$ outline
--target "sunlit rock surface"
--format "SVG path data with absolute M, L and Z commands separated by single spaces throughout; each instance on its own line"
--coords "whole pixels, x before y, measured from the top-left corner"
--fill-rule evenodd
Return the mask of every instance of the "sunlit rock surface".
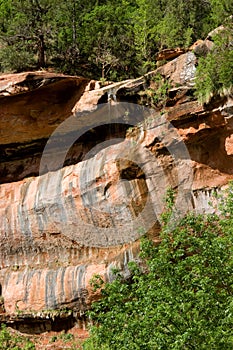
M 167 187 L 173 187 L 177 195 L 176 205 L 184 215 L 188 209 L 206 213 L 215 211 L 215 192 L 221 193 L 233 175 L 233 100 L 226 97 L 213 101 L 207 106 L 201 106 L 193 96 L 193 88 L 196 59 L 194 53 L 188 51 L 143 77 L 102 87 L 96 82 L 77 77 L 69 77 L 43 72 L 4 76 L 0 77 L 1 162 L 0 171 L 0 292 L 4 300 L 4 307 L 1 303 L 0 313 L 10 315 L 25 312 L 33 315 L 35 311 L 68 307 L 81 315 L 98 296 L 90 287 L 90 280 L 93 274 L 101 274 L 107 281 L 112 279 L 111 267 L 118 267 L 127 275 L 127 261 L 138 259 L 139 239 L 146 231 L 155 241 L 159 241 L 159 217 L 164 207 L 163 200 Z M 167 101 L 161 110 L 152 107 L 148 89 L 152 89 L 155 83 L 153 78 L 158 72 L 165 78 L 170 78 L 171 84 Z M 51 135 L 55 130 L 59 130 L 53 139 Z M 48 148 L 44 149 L 49 138 Z

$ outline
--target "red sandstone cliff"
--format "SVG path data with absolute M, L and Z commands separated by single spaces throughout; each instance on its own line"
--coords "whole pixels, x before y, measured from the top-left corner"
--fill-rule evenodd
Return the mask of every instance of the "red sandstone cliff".
M 211 211 L 209 204 L 214 189 L 219 189 L 233 178 L 233 126 L 232 119 L 233 101 L 224 97 L 203 108 L 193 97 L 193 87 L 196 59 L 193 52 L 183 54 L 142 78 L 113 84 L 102 88 L 95 82 L 80 78 L 40 72 L 0 76 L 1 161 L 0 170 L 0 291 L 4 300 L 4 307 L 7 315 L 26 313 L 32 317 L 43 310 L 69 308 L 81 315 L 95 297 L 90 288 L 90 279 L 95 272 L 111 280 L 111 266 L 118 266 L 127 273 L 127 262 L 137 258 L 139 237 L 147 230 L 156 240 L 158 236 L 159 216 L 163 209 L 163 198 L 168 186 L 172 186 L 177 192 L 177 205 L 185 211 L 193 209 L 200 212 Z M 153 77 L 158 73 L 170 80 L 171 86 L 167 100 L 161 110 L 151 108 L 151 93 L 155 83 Z

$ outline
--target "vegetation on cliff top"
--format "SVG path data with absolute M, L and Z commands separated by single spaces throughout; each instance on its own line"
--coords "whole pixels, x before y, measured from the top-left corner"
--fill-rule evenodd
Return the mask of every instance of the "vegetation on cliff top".
M 132 262 L 128 265 L 132 275 L 125 281 L 120 272 L 116 273 L 116 279 L 113 283 L 104 285 L 103 281 L 97 276 L 94 284 L 96 288 L 100 288 L 103 296 L 101 300 L 93 305 L 90 315 L 96 325 L 91 330 L 91 336 L 84 345 L 85 350 L 101 349 L 106 350 L 120 349 L 124 350 L 187 349 L 233 349 L 233 343 L 233 227 L 233 186 L 231 186 L 228 197 L 220 204 L 221 215 L 202 216 L 190 214 L 181 220 L 174 230 L 170 228 L 169 221 L 172 210 L 172 194 L 168 199 L 168 209 L 163 218 L 164 223 L 161 235 L 162 242 L 157 246 L 147 239 L 142 240 L 141 253 L 141 263 Z
M 233 88 L 233 20 L 230 16 L 224 23 L 224 28 L 217 33 L 214 37 L 214 46 L 212 50 L 208 53 L 206 57 L 199 58 L 197 70 L 196 75 L 196 96 L 200 102 L 209 102 L 212 97 L 216 95 L 220 95 L 225 96 L 232 94 Z
M 155 68 L 156 64 L 156 53 L 162 49 L 180 46 L 186 48 L 198 39 L 205 38 L 208 32 L 226 21 L 233 12 L 233 0 L 129 0 L 90 0 L 85 2 L 78 0 L 0 0 L 0 72 L 19 72 L 25 70 L 46 68 L 50 67 L 64 73 L 80 75 L 96 79 L 103 79 L 116 80 L 133 78 Z M 208 102 L 215 93 L 223 93 L 231 91 L 233 70 L 232 45 L 232 25 L 230 34 L 220 35 L 216 40 L 216 45 L 214 51 L 208 54 L 206 58 L 200 58 L 197 73 L 196 95 L 201 102 Z
M 50 66 L 66 73 L 79 74 L 96 78 L 105 78 L 113 80 L 138 76 L 153 68 L 156 53 L 163 48 L 180 46 L 187 47 L 196 40 L 205 37 L 210 30 L 221 24 L 223 20 L 233 12 L 233 0 L 227 0 L 122 0 L 89 0 L 85 2 L 78 0 L 0 0 L 0 71 L 19 71 L 34 68 L 42 68 Z

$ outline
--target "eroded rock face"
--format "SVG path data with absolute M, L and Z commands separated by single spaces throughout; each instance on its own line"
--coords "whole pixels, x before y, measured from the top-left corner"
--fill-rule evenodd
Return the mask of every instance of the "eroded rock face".
M 81 315 L 98 296 L 90 288 L 90 280 L 93 274 L 100 274 L 107 280 L 112 280 L 111 267 L 119 267 L 127 275 L 127 262 L 138 258 L 139 238 L 147 231 L 155 241 L 159 239 L 159 216 L 163 209 L 163 198 L 168 186 L 177 190 L 177 205 L 183 212 L 194 209 L 198 212 L 210 212 L 214 210 L 208 203 L 214 200 L 214 191 L 221 191 L 233 177 L 232 137 L 233 133 L 233 101 L 229 98 L 218 99 L 214 105 L 202 106 L 194 99 L 192 90 L 196 59 L 192 52 L 187 52 L 144 77 L 110 85 L 102 88 L 97 83 L 81 78 L 32 73 L 1 78 L 0 83 L 2 94 L 0 98 L 1 132 L 1 142 L 0 229 L 0 292 L 5 300 L 0 309 L 10 315 L 19 312 L 33 313 L 42 310 L 69 307 Z M 162 112 L 127 102 L 140 102 L 141 92 L 153 86 L 153 78 L 158 72 L 163 76 L 171 79 L 171 88 Z M 51 148 L 45 157 L 42 153 L 50 135 L 60 124 L 67 125 L 57 133 L 58 143 L 50 141 Z M 77 143 L 70 142 L 79 134 Z M 65 159 L 62 169 L 59 161 Z M 71 144 L 68 155 L 65 150 Z M 109 119 L 111 127 L 105 126 Z M 69 119 L 72 123 L 62 124 Z M 103 110 L 100 103 L 105 103 Z
M 78 118 L 96 110 L 100 104 L 110 102 L 123 102 L 140 103 L 141 98 L 140 93 L 150 86 L 150 79 L 158 73 L 170 79 L 172 86 L 191 84 L 194 76 L 196 60 L 193 53 L 188 52 L 154 71 L 149 73 L 144 77 L 112 84 L 101 88 L 99 83 L 82 78 L 44 72 L 32 72 L 0 76 L 0 102 L 1 136 L 0 152 L 1 156 L 0 173 L 0 183 L 18 181 L 30 176 L 38 176 L 41 155 L 49 137 L 64 120 L 75 114 Z M 92 131 L 80 139 L 77 139 L 67 156 L 64 165 L 74 164 L 83 160 L 91 148 L 97 144 L 113 137 L 125 137 L 125 129 L 113 128 L 109 131 L 103 128 L 95 129 L 94 142 Z
M 3 287 L 5 311 L 10 314 L 16 314 L 23 311 L 23 313 L 34 314 L 39 311 L 69 308 L 81 315 L 84 313 L 93 301 L 100 297 L 93 292 L 90 286 L 90 281 L 94 274 L 100 275 L 106 279 L 111 279 L 111 273 L 110 269 L 111 265 L 111 255 L 113 252 L 107 252 L 104 257 L 108 259 L 109 267 L 106 269 L 106 263 L 103 259 L 96 263 L 91 261 L 92 254 L 89 251 L 89 263 L 72 266 L 66 266 L 67 262 L 61 267 L 50 269 L 41 265 L 41 268 L 25 268 L 18 271 L 9 271 L 3 275 L 5 283 Z M 126 263 L 128 262 L 127 255 L 124 255 L 123 250 L 117 249 L 114 254 L 119 253 L 118 259 Z M 122 264 L 117 266 L 121 268 L 127 268 Z
M 157 61 L 170 60 L 175 58 L 185 53 L 185 50 L 181 48 L 177 47 L 179 48 L 171 49 L 166 49 L 162 50 L 156 55 L 156 59 Z
M 57 126 L 69 116 L 75 103 L 81 98 L 89 80 L 79 77 L 72 77 L 44 72 L 32 73 L 22 73 L 18 75 L 1 76 L 0 85 L 1 97 L 0 101 L 1 105 L 1 145 L 5 145 L 10 143 L 28 143 L 34 140 L 48 138 Z M 3 84 L 6 79 L 7 85 Z
M 0 183 L 20 180 L 27 176 L 38 175 L 38 171 L 40 158 L 47 140 L 56 127 L 72 114 L 72 109 L 83 93 L 89 80 L 79 77 L 65 76 L 61 74 L 56 74 L 44 72 L 30 72 L 25 73 L 0 76 L 0 109 L 1 131 L 1 138 L 0 153 L 1 157 L 0 172 Z

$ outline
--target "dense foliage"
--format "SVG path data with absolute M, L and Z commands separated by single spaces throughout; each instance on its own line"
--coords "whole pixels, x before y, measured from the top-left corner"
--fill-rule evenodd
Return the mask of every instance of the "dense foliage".
M 209 30 L 220 24 L 223 19 L 232 14 L 233 0 L 227 0 L 122 0 L 84 0 L 0 0 L 0 71 L 18 71 L 35 68 L 41 68 L 50 66 L 68 73 L 80 74 L 94 78 L 120 79 L 134 77 L 147 71 L 152 68 L 155 62 L 155 54 L 162 48 L 180 46 L 187 47 L 197 39 L 205 37 Z
M 130 278 L 124 279 L 120 273 L 116 273 L 116 278 L 113 283 L 104 285 L 103 281 L 97 276 L 94 281 L 94 286 L 102 290 L 102 299 L 93 305 L 90 315 L 96 325 L 92 327 L 90 339 L 84 345 L 85 350 L 98 349 L 109 350 L 120 349 L 124 350 L 187 349 L 233 349 L 233 343 L 233 210 L 233 187 L 231 186 L 227 199 L 220 202 L 221 215 L 202 216 L 191 214 L 182 219 L 176 227 L 171 229 L 169 222 L 172 211 L 172 201 L 170 196 L 167 213 L 163 216 L 164 224 L 161 234 L 162 241 L 157 247 L 149 240 L 145 238 L 142 242 L 141 253 L 141 263 L 132 262 L 128 265 L 132 273 Z
M 0 350 L 7 350 L 11 349 L 16 350 L 35 350 L 35 345 L 28 339 L 22 336 L 16 335 L 11 334 L 11 333 L 3 323 L 0 327 Z
M 199 58 L 196 76 L 196 95 L 198 99 L 202 102 L 208 102 L 213 96 L 218 95 L 223 95 L 225 96 L 231 94 L 233 90 L 233 22 L 232 18 L 227 19 L 229 20 L 223 22 L 224 28 L 214 35 L 214 46 L 212 50 L 208 53 L 206 57 Z

